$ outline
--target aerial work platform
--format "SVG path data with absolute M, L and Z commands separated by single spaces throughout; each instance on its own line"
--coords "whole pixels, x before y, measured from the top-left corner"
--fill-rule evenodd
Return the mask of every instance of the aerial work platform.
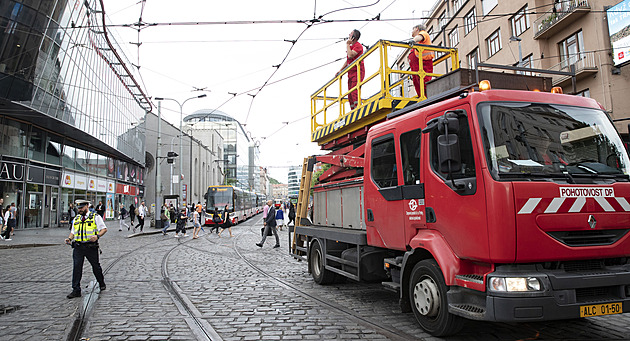
M 414 97 L 411 75 L 418 75 L 422 80 L 425 76 L 440 77 L 442 73 L 435 73 L 435 69 L 444 70 L 445 73 L 459 68 L 459 61 L 457 49 L 409 43 L 380 40 L 366 51 L 350 65 L 314 93 L 311 97 L 311 140 L 318 143 L 324 149 L 334 149 L 344 142 L 338 139 L 345 135 L 355 133 L 374 124 L 384 119 L 392 111 L 404 108 L 427 98 L 425 84 L 421 81 L 420 94 Z M 406 59 L 407 52 L 412 49 L 418 51 L 419 56 L 425 51 L 431 51 L 435 54 L 434 65 L 434 73 L 425 73 L 421 66 L 418 72 L 408 71 L 408 63 L 403 63 Z M 347 90 L 347 79 L 349 71 L 355 69 L 360 74 L 360 61 L 365 63 L 365 78 L 358 82 L 355 87 Z M 351 111 L 347 98 L 348 94 L 357 90 L 359 104 L 355 109 Z

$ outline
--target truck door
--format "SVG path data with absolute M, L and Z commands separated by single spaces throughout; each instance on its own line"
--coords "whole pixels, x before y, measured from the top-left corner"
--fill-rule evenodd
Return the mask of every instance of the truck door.
M 408 241 L 416 235 L 418 229 L 426 228 L 426 223 L 424 213 L 425 202 L 424 197 L 424 185 L 422 180 L 420 171 L 421 155 L 421 143 L 422 133 L 421 129 L 414 129 L 401 133 L 399 138 L 400 144 L 400 153 L 402 177 L 402 189 L 403 203 L 402 207 L 405 227 L 405 243 L 408 244 Z
M 471 131 L 474 126 L 473 115 L 468 103 L 427 117 L 427 127 L 423 131 L 428 138 L 423 149 L 428 154 L 428 162 L 424 161 L 425 208 L 425 212 L 427 228 L 437 230 L 447 241 L 449 245 L 458 257 L 467 258 L 488 257 L 486 207 L 486 199 L 481 173 L 478 151 L 477 144 Z M 444 161 L 444 155 L 456 155 L 457 161 Z M 458 145 L 457 149 L 449 149 L 448 144 Z M 448 118 L 448 128 L 443 124 L 447 121 L 443 118 Z M 441 124 L 436 124 L 441 119 Z
M 399 180 L 400 170 L 400 145 L 394 128 L 380 133 L 368 141 L 366 148 L 366 157 L 369 171 L 364 176 L 365 193 L 364 198 L 366 213 L 366 226 L 368 242 L 370 245 L 402 250 L 405 250 L 404 221 L 401 214 L 403 205 L 402 186 Z

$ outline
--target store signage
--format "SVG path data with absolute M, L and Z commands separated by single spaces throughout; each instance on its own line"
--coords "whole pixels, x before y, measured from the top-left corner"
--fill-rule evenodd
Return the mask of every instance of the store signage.
M 128 184 L 124 184 L 118 183 L 116 189 L 116 193 L 119 194 L 132 195 L 136 195 L 136 187 Z
M 61 173 L 58 171 L 47 169 L 45 172 L 45 177 L 44 182 L 45 184 L 58 186 L 60 183 Z
M 89 177 L 88 180 L 88 191 L 97 191 L 97 179 L 95 178 Z
M 44 183 L 44 169 L 42 168 L 30 166 L 28 168 L 28 182 L 37 183 L 41 184 Z
M 143 186 L 139 186 L 138 189 L 138 196 L 140 197 L 144 197 L 144 188 Z
M 75 180 L 75 175 L 72 173 L 64 172 L 63 176 L 62 187 L 69 188 L 74 188 Z
M 25 165 L 16 163 L 3 161 L 0 165 L 0 179 L 5 180 L 23 181 L 28 179 L 25 179 Z
M 114 193 L 115 191 L 115 183 L 113 182 L 107 181 L 107 193 Z
M 107 192 L 107 181 L 103 179 L 97 179 L 97 191 L 100 192 Z
M 86 190 L 87 188 L 88 183 L 87 182 L 87 177 L 82 175 L 75 174 L 75 187 L 73 188 L 77 189 Z

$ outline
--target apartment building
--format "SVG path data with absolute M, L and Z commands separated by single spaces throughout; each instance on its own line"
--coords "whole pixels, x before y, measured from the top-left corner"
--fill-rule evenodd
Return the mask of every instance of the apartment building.
M 508 66 L 522 66 L 528 68 L 568 72 L 574 66 L 577 79 L 574 90 L 571 77 L 564 75 L 543 75 L 552 78 L 553 85 L 562 87 L 565 94 L 572 93 L 593 98 L 599 102 L 609 114 L 622 134 L 627 134 L 630 121 L 630 96 L 625 95 L 630 87 L 630 66 L 619 63 L 617 58 L 624 53 L 620 51 L 614 61 L 609 27 L 625 27 L 615 35 L 630 31 L 630 15 L 622 11 L 630 9 L 630 0 L 512 0 L 508 1 L 488 0 L 439 0 L 425 16 L 429 18 L 424 22 L 432 39 L 432 44 L 457 48 L 461 67 L 474 69 L 478 62 Z M 444 73 L 453 67 L 449 65 L 435 68 L 436 73 Z M 607 22 L 609 17 L 614 18 L 614 23 Z M 403 64 L 407 62 L 406 57 L 400 59 Z M 516 72 L 507 70 L 493 71 Z M 408 64 L 401 67 L 408 68 Z M 614 6 L 614 11 L 609 11 Z

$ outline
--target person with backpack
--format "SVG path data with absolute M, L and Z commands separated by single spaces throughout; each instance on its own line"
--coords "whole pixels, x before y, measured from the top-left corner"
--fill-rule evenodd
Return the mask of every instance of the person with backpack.
M 128 225 L 125 221 L 126 216 L 128 212 L 127 211 L 124 206 L 124 204 L 120 203 L 119 206 L 119 231 L 120 231 L 124 230 L 122 229 L 123 225 L 130 229 L 130 225 Z
M 180 237 L 180 232 L 182 233 L 181 237 L 186 237 L 186 228 L 185 228 L 188 217 L 186 213 L 186 208 L 182 206 L 180 213 L 178 214 L 176 226 L 175 237 L 178 238 Z
M 223 220 L 218 210 L 218 208 L 215 208 L 214 212 L 212 214 L 212 220 L 213 224 L 210 230 L 210 232 L 211 234 L 214 230 L 217 234 L 219 233 L 219 229 L 223 221 Z

